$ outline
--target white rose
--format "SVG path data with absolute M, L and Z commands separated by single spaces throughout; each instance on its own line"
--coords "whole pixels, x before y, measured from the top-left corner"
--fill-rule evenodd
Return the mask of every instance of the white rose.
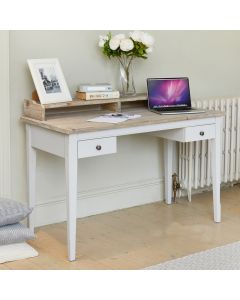
M 107 41 L 108 40 L 108 36 L 106 35 L 102 36 L 104 35 L 100 35 L 99 38 L 101 40 Z
M 129 37 L 131 37 L 134 41 L 141 42 L 141 38 L 144 33 L 140 31 L 133 31 L 135 32 L 130 32 Z
M 154 48 L 150 47 L 146 49 L 146 53 L 149 53 L 147 54 L 152 53 L 153 49 Z
M 150 35 L 148 33 L 144 33 L 141 38 L 141 42 L 148 47 L 151 47 L 154 43 L 154 38 Z
M 101 36 L 100 34 L 99 39 L 99 45 L 98 43 L 99 47 L 101 47 L 102 48 L 107 40 L 108 40 L 108 36 L 104 35 L 106 36 Z
M 111 50 L 116 50 L 120 45 L 120 40 L 118 38 L 114 37 L 109 41 L 109 46 Z
M 132 50 L 134 48 L 134 44 L 132 40 L 128 38 L 126 39 L 122 39 L 120 42 L 120 48 L 121 50 L 126 52 Z
M 125 35 L 126 34 L 118 34 L 113 37 L 114 38 L 121 40 L 126 38 Z
M 103 48 L 102 47 L 104 46 L 105 42 L 105 41 L 100 39 L 99 41 L 99 45 L 98 43 L 99 47 Z

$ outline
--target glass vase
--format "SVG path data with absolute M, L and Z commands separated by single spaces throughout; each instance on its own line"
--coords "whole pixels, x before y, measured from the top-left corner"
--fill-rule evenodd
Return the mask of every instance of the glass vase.
M 133 57 L 129 56 L 124 56 L 119 59 L 120 65 L 120 91 L 121 97 L 123 97 L 132 96 L 136 94 L 133 75 L 133 67 L 132 63 L 133 61 Z

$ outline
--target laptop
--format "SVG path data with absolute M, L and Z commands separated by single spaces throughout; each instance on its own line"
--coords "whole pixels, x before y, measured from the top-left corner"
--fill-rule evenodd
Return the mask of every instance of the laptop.
M 191 104 L 191 100 L 189 84 L 189 79 L 186 77 L 179 78 L 147 78 L 148 102 L 148 106 L 150 111 L 161 114 L 194 114 L 203 113 L 206 111 L 192 108 Z

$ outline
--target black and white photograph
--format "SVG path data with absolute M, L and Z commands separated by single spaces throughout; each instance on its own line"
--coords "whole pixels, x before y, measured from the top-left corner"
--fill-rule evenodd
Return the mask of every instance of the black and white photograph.
M 37 93 L 41 104 L 46 104 L 62 102 L 73 101 L 66 82 L 58 59 L 54 58 L 52 59 L 27 59 L 28 64 Z
M 56 75 L 55 69 L 53 67 L 49 66 L 50 67 L 40 68 L 39 67 L 39 71 L 43 84 L 43 85 L 47 94 L 52 93 L 61 93 L 61 90 L 60 85 L 58 79 Z

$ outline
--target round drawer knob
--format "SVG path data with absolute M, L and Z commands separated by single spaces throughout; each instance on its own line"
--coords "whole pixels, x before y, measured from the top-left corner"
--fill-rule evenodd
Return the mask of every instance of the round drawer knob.
M 201 136 L 204 136 L 204 132 L 202 130 L 200 133 Z
M 101 145 L 97 145 L 96 148 L 99 152 L 102 148 Z

